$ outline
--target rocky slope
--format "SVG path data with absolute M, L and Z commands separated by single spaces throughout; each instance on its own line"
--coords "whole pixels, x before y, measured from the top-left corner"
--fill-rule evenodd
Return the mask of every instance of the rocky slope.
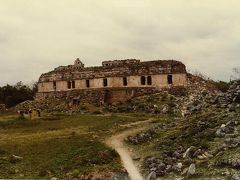
M 210 83 L 199 78 L 191 76 L 188 87 L 184 88 L 178 87 L 159 93 L 135 98 L 125 103 L 118 103 L 99 108 L 94 107 L 92 111 L 100 113 L 103 111 L 115 113 L 144 113 L 151 114 L 155 117 L 155 121 L 148 130 L 128 137 L 126 141 L 135 149 L 141 160 L 143 174 L 150 179 L 154 179 L 158 177 L 163 177 L 167 179 L 182 178 L 190 177 L 202 179 L 231 179 L 235 180 L 240 179 L 239 168 L 240 170 L 240 81 L 235 81 L 231 83 L 229 90 L 225 93 L 221 92 Z M 73 106 L 69 102 L 62 100 L 47 100 L 43 102 L 28 101 L 16 106 L 16 109 L 24 109 L 35 108 L 43 110 L 47 112 L 78 113 L 89 112 L 90 108 L 85 105 Z
M 174 112 L 181 112 L 182 117 L 177 114 L 169 118 L 159 120 L 148 130 L 133 136 L 128 137 L 127 141 L 131 144 L 142 157 L 142 170 L 152 179 L 159 177 L 171 178 L 188 177 L 209 179 L 213 178 L 220 179 L 240 179 L 239 168 L 240 170 L 240 126 L 240 81 L 232 82 L 229 90 L 225 93 L 210 89 L 206 83 L 197 81 L 190 86 L 185 96 L 174 97 Z

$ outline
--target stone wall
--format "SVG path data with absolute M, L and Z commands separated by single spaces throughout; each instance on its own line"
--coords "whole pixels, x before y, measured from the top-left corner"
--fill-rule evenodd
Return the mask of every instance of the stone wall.
M 118 102 L 122 101 L 123 102 L 134 97 L 140 96 L 145 94 L 149 94 L 154 93 L 159 91 L 154 88 L 150 87 L 146 87 L 142 88 L 113 88 L 109 90 L 104 88 L 98 89 L 90 89 L 74 90 L 70 91 L 54 92 L 36 93 L 36 99 L 39 100 L 50 98 L 65 99 L 70 100 L 81 103 L 85 103 L 85 102 L 98 105 L 101 105 L 105 103 L 109 103 Z
M 124 60 L 116 60 L 104 61 L 102 62 L 102 66 L 106 67 L 107 66 L 116 66 L 127 65 L 125 64 L 130 65 L 139 64 L 140 62 L 140 60 L 134 59 L 126 59 Z
M 170 86 L 168 82 L 167 74 L 161 74 L 159 75 L 151 75 L 151 85 L 148 85 L 146 81 L 145 85 L 141 85 L 141 77 L 143 76 L 127 76 L 127 85 L 125 86 L 123 83 L 123 77 L 108 77 L 107 79 L 108 83 L 106 88 L 122 87 L 131 87 L 129 88 L 136 87 L 149 87 L 162 88 Z M 54 88 L 53 82 L 40 82 L 38 85 L 38 91 L 41 92 L 62 91 L 69 91 L 75 89 L 91 89 L 102 88 L 104 87 L 103 82 L 103 78 L 98 78 L 94 79 L 89 79 L 89 87 L 86 86 L 86 79 L 79 79 L 75 80 L 75 88 L 68 89 L 68 81 L 55 81 L 56 85 L 56 88 Z M 172 74 L 172 81 L 173 79 L 172 85 L 175 86 L 183 86 L 187 84 L 187 79 L 186 74 Z M 147 76 L 147 74 L 145 77 L 147 82 Z

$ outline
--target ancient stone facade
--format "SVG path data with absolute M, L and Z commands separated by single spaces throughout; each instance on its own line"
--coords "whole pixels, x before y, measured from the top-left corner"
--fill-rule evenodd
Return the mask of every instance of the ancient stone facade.
M 172 60 L 158 60 L 141 62 L 140 60 L 132 59 L 107 61 L 103 61 L 102 66 L 94 67 L 84 67 L 84 65 L 78 58 L 73 65 L 63 66 L 56 68 L 52 71 L 41 75 L 38 84 L 38 92 L 36 98 L 41 99 L 49 97 L 70 97 L 88 101 L 105 102 L 124 101 L 134 96 L 159 91 L 164 88 L 169 88 L 173 86 L 183 86 L 187 85 L 187 74 L 185 65 L 178 61 Z

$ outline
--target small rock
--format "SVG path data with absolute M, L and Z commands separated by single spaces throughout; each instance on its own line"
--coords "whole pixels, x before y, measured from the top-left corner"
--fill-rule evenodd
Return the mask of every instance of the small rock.
M 204 160 L 204 157 L 200 155 L 197 157 L 199 160 Z
M 22 160 L 24 158 L 19 156 L 13 155 L 10 157 L 10 162 L 13 163 L 15 163 Z
M 142 158 L 138 156 L 137 156 L 133 156 L 133 160 L 136 161 L 138 161 Z
M 152 172 L 147 176 L 146 180 L 156 179 L 156 173 L 154 171 Z
M 189 176 L 193 176 L 196 172 L 196 168 L 195 164 L 191 164 L 189 167 L 187 175 L 189 178 Z
M 181 172 L 182 170 L 183 164 L 181 163 L 177 163 L 177 164 L 173 166 L 173 170 L 177 172 Z
M 205 152 L 204 155 L 209 158 L 213 158 L 213 155 L 207 152 Z
M 199 149 L 196 151 L 195 152 L 193 155 L 193 157 L 198 157 L 199 156 L 204 152 L 200 149 Z
M 238 174 L 234 174 L 231 179 L 232 180 L 240 180 L 240 175 Z
M 192 152 L 195 148 L 196 147 L 192 146 L 191 147 L 187 149 L 185 153 L 183 154 L 183 158 L 192 158 L 190 157 Z

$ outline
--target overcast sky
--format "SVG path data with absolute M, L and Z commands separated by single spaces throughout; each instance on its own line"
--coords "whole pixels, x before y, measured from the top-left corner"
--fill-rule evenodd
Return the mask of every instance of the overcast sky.
M 47 72 L 60 65 L 66 65 L 71 64 L 78 56 L 87 66 L 100 65 L 103 60 L 134 58 L 143 60 L 164 59 L 174 59 L 182 61 L 190 69 L 200 71 L 212 78 L 222 80 L 229 80 L 233 67 L 240 67 L 240 0 L 0 0 L 0 85 L 11 84 L 21 81 L 28 83 L 32 81 L 37 81 L 41 73 Z

